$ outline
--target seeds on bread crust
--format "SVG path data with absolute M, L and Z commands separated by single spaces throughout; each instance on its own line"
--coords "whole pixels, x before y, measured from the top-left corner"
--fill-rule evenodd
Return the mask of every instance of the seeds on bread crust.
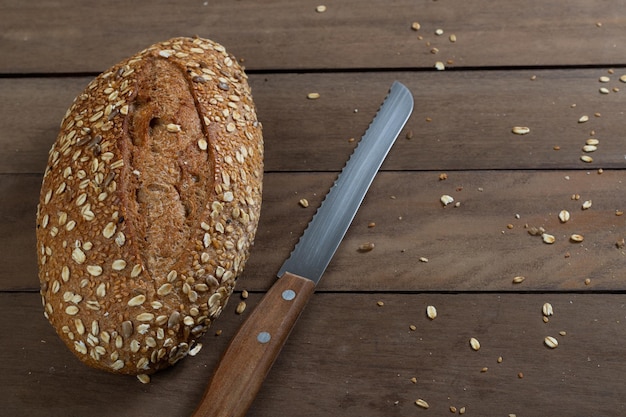
M 113 372 L 129 374 L 149 374 L 181 360 L 222 310 L 246 261 L 260 215 L 263 167 L 263 141 L 245 72 L 221 45 L 205 39 L 177 38 L 153 45 L 101 74 L 77 97 L 62 121 L 60 133 L 50 151 L 37 214 L 37 251 L 44 312 L 70 350 L 88 365 Z

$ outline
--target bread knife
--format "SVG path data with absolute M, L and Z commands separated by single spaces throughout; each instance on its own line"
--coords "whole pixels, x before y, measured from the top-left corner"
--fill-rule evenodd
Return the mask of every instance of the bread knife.
M 240 417 L 245 415 L 302 311 L 305 307 L 350 225 L 382 163 L 413 110 L 413 98 L 411 92 L 400 82 L 394 81 L 382 105 L 290 255 L 278 272 L 278 278 L 236 333 L 215 369 L 201 401 L 192 417 Z

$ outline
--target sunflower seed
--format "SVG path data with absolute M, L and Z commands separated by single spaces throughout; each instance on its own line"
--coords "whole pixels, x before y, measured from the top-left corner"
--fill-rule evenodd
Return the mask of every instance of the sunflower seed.
M 544 340 L 545 345 L 552 349 L 556 348 L 558 346 L 558 342 L 557 339 L 551 336 L 547 336 Z

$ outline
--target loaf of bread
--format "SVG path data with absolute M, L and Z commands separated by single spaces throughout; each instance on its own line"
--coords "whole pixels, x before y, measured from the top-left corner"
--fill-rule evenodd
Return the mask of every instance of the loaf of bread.
M 50 151 L 37 213 L 37 252 L 44 313 L 70 350 L 88 365 L 115 373 L 150 374 L 182 359 L 223 310 L 247 259 L 255 235 L 261 207 L 263 164 L 263 140 L 246 75 L 236 60 L 219 44 L 201 38 L 177 38 L 153 45 L 101 74 L 77 97 L 63 119 L 58 137 Z

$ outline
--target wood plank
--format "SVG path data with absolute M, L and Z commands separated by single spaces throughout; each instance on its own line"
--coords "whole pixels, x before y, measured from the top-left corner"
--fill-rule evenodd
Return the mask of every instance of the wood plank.
M 625 210 L 626 171 L 610 170 L 603 173 L 576 171 L 448 171 L 448 180 L 440 181 L 437 172 L 384 172 L 379 174 L 320 285 L 322 290 L 339 291 L 369 290 L 376 291 L 431 291 L 604 290 L 623 290 L 626 271 L 625 250 L 616 248 L 616 242 L 625 237 L 624 223 L 626 216 L 616 216 L 616 210 Z M 264 291 L 271 285 L 280 266 L 287 257 L 335 178 L 335 173 L 269 173 L 265 175 L 264 200 L 260 224 L 250 260 L 238 286 L 249 290 Z M 0 202 L 0 212 L 4 217 L 0 225 L 0 250 L 8 261 L 0 272 L 0 290 L 34 289 L 38 287 L 35 260 L 33 222 L 40 184 L 37 176 L 3 175 L 0 179 L 0 190 L 5 197 Z M 558 239 L 553 245 L 544 244 L 539 236 L 529 236 L 525 225 L 545 228 Z M 461 207 L 443 206 L 439 200 L 444 193 L 453 196 Z M 557 216 L 564 208 L 571 212 L 571 221 L 561 225 Z M 373 241 L 376 249 L 367 253 L 358 252 L 358 246 Z M 577 245 L 569 241 L 569 236 L 575 233 L 582 234 L 586 239 Z M 526 276 L 526 281 L 517 287 L 510 280 L 519 275 Z M 306 210 L 297 204 L 302 197 L 308 199 L 311 205 Z M 586 199 L 594 202 L 591 209 L 582 211 L 581 206 Z M 571 200 L 572 194 L 580 194 L 580 200 Z M 583 283 L 588 277 L 592 280 L 591 286 Z M 373 221 L 377 227 L 367 227 Z
M 226 0 L 206 2 L 153 1 L 142 5 L 117 0 L 93 5 L 76 0 L 66 0 L 61 3 L 40 2 L 25 4 L 18 0 L 8 0 L 0 5 L 0 26 L 4 29 L 0 41 L 0 55 L 11 58 L 0 62 L 0 73 L 98 72 L 155 42 L 182 35 L 210 37 L 222 43 L 251 69 L 404 68 L 432 68 L 435 62 L 453 60 L 454 65 L 467 67 L 508 66 L 621 64 L 626 56 L 626 44 L 619 41 L 626 36 L 624 3 L 607 0 L 558 2 L 534 0 L 525 2 L 524 8 L 514 1 L 500 2 L 496 8 L 489 0 L 448 2 L 420 1 L 352 0 L 328 5 L 325 13 L 315 13 L 316 4 L 279 0 L 259 2 L 242 0 L 234 4 Z M 418 32 L 410 30 L 413 21 L 420 21 L 422 29 Z M 433 34 L 438 27 L 446 31 L 442 37 Z M 447 36 L 454 33 L 458 42 L 451 43 Z M 433 47 L 440 49 L 438 54 L 430 53 Z
M 622 396 L 626 389 L 622 341 L 626 336 L 623 296 L 606 294 L 317 294 L 313 297 L 261 390 L 248 415 L 254 417 L 283 415 L 298 416 L 413 416 L 422 411 L 413 404 L 420 397 L 430 404 L 430 414 L 448 415 L 449 406 L 466 407 L 466 415 L 619 415 L 626 411 Z M 170 370 L 157 374 L 149 385 L 142 385 L 136 379 L 103 373 L 80 364 L 58 339 L 42 315 L 38 294 L 0 293 L 0 323 L 6 335 L 0 355 L 4 369 L 0 376 L 0 393 L 5 414 L 17 417 L 85 415 L 98 416 L 125 415 L 142 416 L 165 415 L 179 416 L 190 415 L 220 354 L 242 318 L 234 313 L 234 302 L 229 305 L 215 328 L 224 330 L 220 338 L 210 334 L 202 338 L 203 348 L 196 357 L 185 359 Z M 541 311 L 544 302 L 553 304 L 554 314 L 548 323 L 543 323 Z M 558 339 L 560 345 L 552 351 L 542 344 L 548 334 Z M 425 315 L 426 305 L 435 305 L 439 316 L 431 322 Z M 472 336 L 482 343 L 479 351 L 472 351 L 468 342 Z M 259 294 L 251 294 L 249 309 L 258 303 Z
M 260 118 L 264 125 L 266 171 L 339 171 L 355 146 L 348 139 L 361 137 L 394 79 L 399 79 L 413 91 L 416 109 L 383 168 L 387 170 L 554 169 L 624 168 L 626 151 L 622 142 L 623 91 L 606 95 L 599 93 L 599 77 L 607 74 L 606 69 L 510 71 L 393 72 L 323 74 L 293 74 L 251 75 L 250 79 Z M 56 78 L 34 78 L 0 79 L 0 111 L 7 116 L 0 120 L 0 173 L 38 173 L 43 171 L 50 147 L 58 132 L 59 123 L 73 99 L 90 80 L 84 77 Z M 592 131 L 601 142 L 592 164 L 581 163 L 582 147 Z M 530 127 L 531 133 L 525 136 L 513 135 L 511 128 L 518 125 Z M 626 86 L 617 79 L 622 73 L 618 69 L 607 86 L 612 89 Z M 306 95 L 315 90 L 321 94 L 320 100 L 307 100 Z M 582 114 L 590 116 L 589 123 L 577 123 Z M 405 138 L 409 130 L 414 135 L 410 141 Z M 532 74 L 538 76 L 535 81 L 529 80 Z

